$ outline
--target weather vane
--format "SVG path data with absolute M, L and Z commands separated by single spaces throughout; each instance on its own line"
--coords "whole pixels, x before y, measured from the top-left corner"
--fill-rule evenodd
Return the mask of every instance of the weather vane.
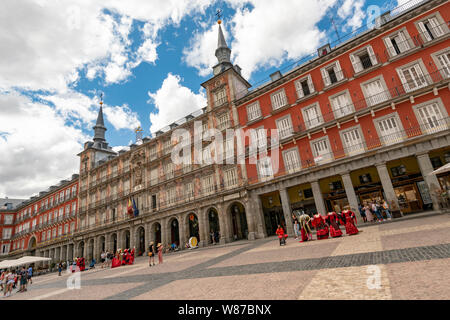
M 103 103 L 103 91 L 100 95 L 100 104 L 102 107 Z
M 216 15 L 218 19 L 217 21 L 219 25 L 220 23 L 221 25 L 221 19 L 222 13 L 221 15 L 222 11 L 223 10 L 218 9 Z

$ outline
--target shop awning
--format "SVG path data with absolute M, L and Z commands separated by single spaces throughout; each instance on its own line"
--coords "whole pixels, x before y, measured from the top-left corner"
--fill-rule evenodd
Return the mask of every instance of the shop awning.
M 448 172 L 450 171 L 450 163 L 447 163 L 447 164 L 435 170 L 428 175 L 430 175 L 443 173 Z
M 0 262 L 0 269 L 15 267 L 29 264 L 42 261 L 48 261 L 52 258 L 33 256 L 25 256 L 23 257 L 18 259 L 10 260 L 5 260 Z

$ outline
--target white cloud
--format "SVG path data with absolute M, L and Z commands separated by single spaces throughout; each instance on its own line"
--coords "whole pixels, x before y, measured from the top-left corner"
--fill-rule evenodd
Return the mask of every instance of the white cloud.
M 105 105 L 103 109 L 105 115 L 108 121 L 113 125 L 116 130 L 123 129 L 128 129 L 133 130 L 142 124 L 139 122 L 137 113 L 132 111 L 127 105 L 119 106 L 111 106 Z
M 2 121 L 0 139 L 0 194 L 11 197 L 26 198 L 40 191 L 46 190 L 49 186 L 69 177 L 79 170 L 79 160 L 76 154 L 82 150 L 84 141 L 88 140 L 81 130 L 66 125 L 64 117 L 51 107 L 41 103 L 33 101 L 13 91 L 0 93 L 0 117 Z
M 317 24 L 323 17 L 328 9 L 335 4 L 337 0 L 325 0 L 303 1 L 293 0 L 277 1 L 255 0 L 227 0 L 237 10 L 230 22 L 233 39 L 232 43 L 228 43 L 232 50 L 232 60 L 242 68 L 243 75 L 248 78 L 258 68 L 265 67 L 278 66 L 287 59 L 297 59 L 316 50 L 326 34 L 318 29 Z M 199 34 L 194 35 L 191 45 L 185 51 L 185 60 L 188 65 L 197 68 L 201 74 L 205 75 L 207 65 L 211 73 L 211 66 L 217 62 L 209 56 L 195 58 L 190 52 L 211 52 L 211 45 L 217 46 L 217 35 L 215 41 L 211 41 L 214 31 L 209 29 Z
M 199 93 L 195 93 L 188 88 L 181 85 L 180 83 L 182 80 L 180 76 L 169 73 L 163 82 L 161 88 L 154 93 L 148 92 L 150 99 L 154 104 L 156 108 L 157 113 L 150 113 L 150 118 L 151 126 L 150 130 L 152 133 L 184 117 L 189 114 L 206 106 L 207 102 L 205 94 L 199 91 Z
M 365 14 L 362 10 L 363 6 L 364 6 L 365 0 L 345 0 L 344 2 L 337 11 L 338 15 L 345 23 L 342 29 L 345 31 L 349 28 L 353 31 L 357 29 L 363 25 L 363 19 L 365 18 Z

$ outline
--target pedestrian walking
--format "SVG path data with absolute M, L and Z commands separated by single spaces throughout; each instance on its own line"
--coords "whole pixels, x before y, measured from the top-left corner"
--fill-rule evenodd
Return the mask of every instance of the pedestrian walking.
M 58 264 L 58 276 L 61 276 L 62 268 L 62 264 L 61 260 Z
M 106 263 L 106 255 L 105 251 L 102 251 L 101 256 L 100 254 L 102 266 L 100 267 L 103 268 L 104 268 Z
M 360 213 L 360 214 L 363 219 L 364 222 L 367 222 L 367 219 L 364 208 L 361 204 L 358 205 L 358 209 Z
M 364 207 L 366 218 L 367 216 L 367 221 L 369 222 L 373 222 L 374 220 L 371 210 L 370 206 L 369 206 L 368 202 L 366 202 Z
M 153 261 L 153 267 L 155 264 L 155 258 L 156 250 L 155 252 L 154 241 L 150 242 L 148 249 L 149 262 L 149 266 L 151 267 Z
M 6 289 L 3 295 L 7 297 L 11 295 L 14 284 L 16 273 L 15 275 L 15 270 L 11 270 L 7 273 L 6 278 Z
M 28 280 L 27 278 L 28 283 L 32 284 L 33 269 L 31 264 L 28 269 Z
M 26 287 L 28 276 L 27 270 L 26 270 L 25 266 L 23 266 L 19 274 L 18 273 L 20 284 L 20 286 L 18 292 L 23 292 L 27 291 Z
M 376 201 L 372 202 L 371 208 L 372 210 L 375 214 L 377 218 L 378 222 L 382 222 L 383 220 L 383 219 L 377 206 L 376 202 L 374 202 Z

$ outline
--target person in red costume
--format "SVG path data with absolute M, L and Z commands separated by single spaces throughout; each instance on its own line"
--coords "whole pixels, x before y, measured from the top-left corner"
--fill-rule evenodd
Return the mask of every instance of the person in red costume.
M 346 234 L 349 235 L 357 234 L 359 232 L 356 226 L 356 216 L 354 212 L 348 209 L 350 208 L 346 207 L 344 211 L 343 210 L 342 215 L 345 221 Z
M 324 219 L 319 212 L 313 216 L 312 225 L 316 230 L 317 239 L 319 240 L 323 239 L 327 239 L 329 235 L 329 229 Z
M 329 225 L 330 235 L 333 238 L 342 236 L 343 233 L 342 232 L 340 229 L 338 224 L 339 218 L 336 212 L 329 212 L 326 218 L 327 224 Z
M 119 257 L 119 251 L 117 251 L 116 254 L 112 260 L 112 263 L 111 268 L 115 268 L 120 266 L 121 265 Z
M 278 227 L 276 231 L 276 233 L 278 236 L 280 242 L 280 246 L 286 244 L 286 239 L 288 235 L 284 233 L 284 230 L 279 224 Z
M 85 260 L 82 256 L 79 260 L 80 260 L 79 267 L 80 271 L 84 271 L 85 269 Z
M 130 251 L 129 256 L 129 260 L 128 264 L 130 265 L 134 264 L 135 252 L 135 247 Z
M 124 249 L 123 257 L 122 261 L 122 265 L 124 265 L 128 264 L 129 256 L 128 249 Z

